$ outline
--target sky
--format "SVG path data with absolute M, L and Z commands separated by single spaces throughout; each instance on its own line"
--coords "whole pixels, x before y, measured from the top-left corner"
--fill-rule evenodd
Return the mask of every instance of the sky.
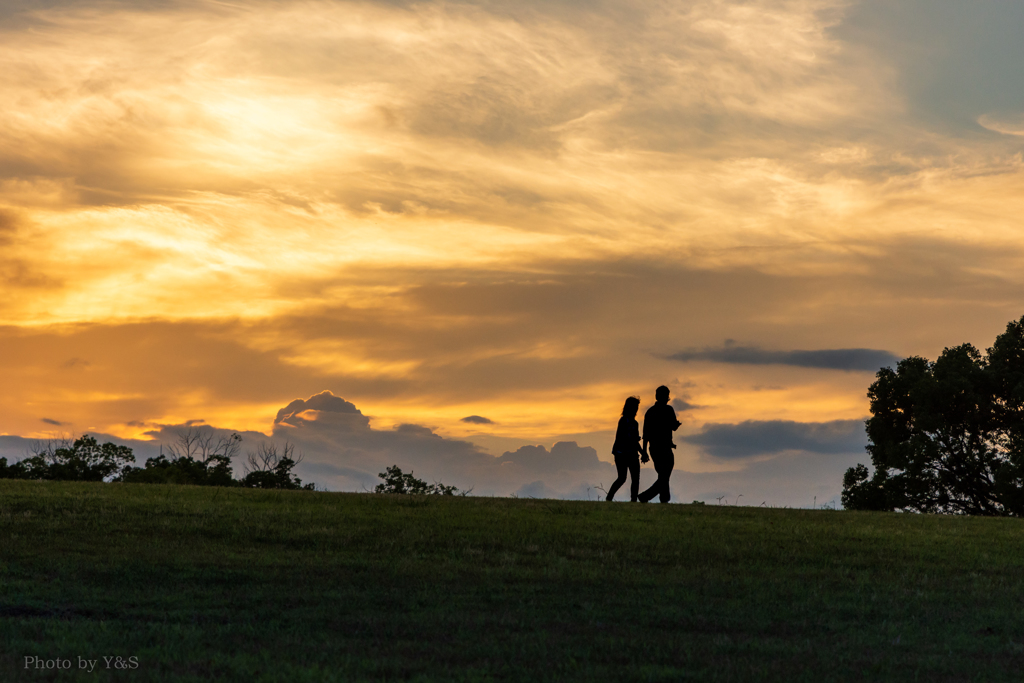
M 936 357 L 944 347 L 970 342 L 983 349 L 1022 313 L 1024 180 L 1024 45 L 1017 39 L 1024 5 L 1000 0 L 731 1 L 283 2 L 9 0 L 0 11 L 0 375 L 0 453 L 17 460 L 34 440 L 88 433 L 132 445 L 141 461 L 189 428 L 243 435 L 243 450 L 288 439 L 304 457 L 298 473 L 332 491 L 364 490 L 388 464 L 483 495 L 592 498 L 615 477 L 610 450 L 624 397 L 639 395 L 642 415 L 664 383 L 681 419 L 672 491 L 677 501 L 803 507 L 837 500 L 845 468 L 867 460 L 863 428 L 874 371 L 909 355 Z

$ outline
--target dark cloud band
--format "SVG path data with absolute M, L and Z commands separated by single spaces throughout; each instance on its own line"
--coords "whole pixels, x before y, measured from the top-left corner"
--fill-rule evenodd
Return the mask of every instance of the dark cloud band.
M 835 421 L 807 423 L 791 421 L 747 421 L 737 424 L 710 423 L 703 425 L 700 433 L 682 437 L 682 441 L 696 446 L 713 457 L 725 459 L 740 459 L 773 454 L 785 451 L 800 451 L 826 454 L 851 453 L 863 450 L 867 442 L 863 420 L 837 420 Z
M 877 371 L 880 367 L 894 366 L 900 358 L 888 351 L 862 348 L 811 350 L 773 351 L 754 346 L 736 346 L 727 344 L 722 347 L 706 347 L 702 349 L 689 349 L 672 354 L 666 357 L 680 362 L 695 361 L 708 361 L 733 364 L 766 365 L 778 365 L 851 371 Z

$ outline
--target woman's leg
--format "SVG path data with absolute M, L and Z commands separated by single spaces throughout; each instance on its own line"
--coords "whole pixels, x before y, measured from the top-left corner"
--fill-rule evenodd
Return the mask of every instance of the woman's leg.
M 614 481 L 609 490 L 606 497 L 606 501 L 611 501 L 618 489 L 622 486 L 626 479 L 627 473 L 627 467 L 625 464 L 621 464 L 621 461 L 617 457 L 616 464 L 618 478 Z
M 631 502 L 638 502 L 640 464 L 638 459 L 629 464 L 628 469 L 631 478 L 630 487 L 630 498 Z

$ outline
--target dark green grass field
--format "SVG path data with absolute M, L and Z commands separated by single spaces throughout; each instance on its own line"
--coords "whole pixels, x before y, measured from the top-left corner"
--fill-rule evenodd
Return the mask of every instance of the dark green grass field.
M 194 487 L 1 481 L 0 491 L 0 681 L 348 681 L 353 680 L 698 681 L 1019 681 L 1024 676 L 1024 525 L 1016 520 L 702 506 L 257 491 Z M 25 668 L 26 657 L 70 662 L 71 670 Z M 78 669 L 79 660 L 98 660 L 92 673 Z

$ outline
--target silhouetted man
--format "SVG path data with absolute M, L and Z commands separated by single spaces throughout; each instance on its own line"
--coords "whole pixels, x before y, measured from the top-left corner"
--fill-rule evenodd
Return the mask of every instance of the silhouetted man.
M 638 501 L 646 503 L 659 495 L 661 503 L 668 503 L 670 499 L 669 481 L 674 465 L 674 459 L 672 434 L 681 424 L 676 418 L 674 410 L 668 403 L 670 392 L 667 386 L 659 386 L 656 391 L 656 403 L 645 412 L 642 441 L 643 461 L 647 460 L 649 444 L 651 458 L 658 476 L 657 481 L 648 489 L 639 495 Z

